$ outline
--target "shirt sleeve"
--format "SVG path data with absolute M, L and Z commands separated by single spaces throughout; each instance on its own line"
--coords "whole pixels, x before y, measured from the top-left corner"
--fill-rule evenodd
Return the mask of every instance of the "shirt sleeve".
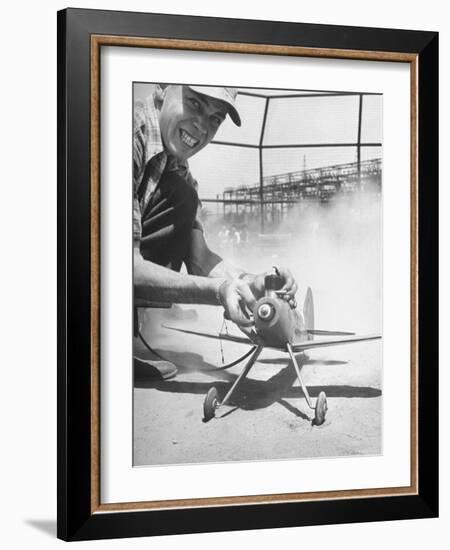
M 134 191 L 137 193 L 139 186 L 141 182 L 145 167 L 145 154 L 146 130 L 145 105 L 141 102 L 136 102 L 134 109 L 133 138 L 133 169 Z
M 140 205 L 138 199 L 134 196 L 133 203 L 133 243 L 140 242 L 142 234 L 142 230 L 141 217 L 142 217 Z
M 133 242 L 141 241 L 142 229 L 141 221 L 142 215 L 138 193 L 145 167 L 145 136 L 146 128 L 145 123 L 144 106 L 142 102 L 136 102 L 134 109 L 133 134 Z

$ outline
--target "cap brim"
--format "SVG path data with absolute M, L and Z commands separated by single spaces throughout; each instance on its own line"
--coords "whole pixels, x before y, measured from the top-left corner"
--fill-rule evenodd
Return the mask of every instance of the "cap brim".
M 238 112 L 232 103 L 231 103 L 221 95 L 215 94 L 216 87 L 200 86 L 188 86 L 193 90 L 201 94 L 209 96 L 219 100 L 226 104 L 228 113 L 233 122 L 239 127 L 241 126 L 241 119 Z
M 239 127 L 242 125 L 241 120 L 239 115 L 237 111 L 234 107 L 229 104 L 227 104 L 228 106 L 228 113 L 233 122 Z

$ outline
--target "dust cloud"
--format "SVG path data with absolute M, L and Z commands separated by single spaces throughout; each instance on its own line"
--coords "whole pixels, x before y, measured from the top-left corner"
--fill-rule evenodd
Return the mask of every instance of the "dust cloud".
M 382 214 L 380 195 L 360 193 L 350 197 L 336 198 L 328 203 L 306 202 L 295 205 L 275 230 L 266 228 L 264 237 L 256 233 L 251 234 L 248 243 L 232 250 L 222 250 L 223 257 L 231 259 L 234 263 L 251 272 L 269 271 L 273 265 L 281 265 L 289 268 L 299 283 L 298 303 L 302 305 L 307 286 L 312 287 L 315 305 L 316 328 L 327 330 L 348 330 L 358 332 L 380 332 L 382 322 Z

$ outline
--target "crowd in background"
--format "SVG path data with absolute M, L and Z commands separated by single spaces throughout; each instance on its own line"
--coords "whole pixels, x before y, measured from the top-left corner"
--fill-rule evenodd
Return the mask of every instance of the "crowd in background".
M 249 241 L 249 233 L 247 225 L 245 224 L 240 227 L 233 224 L 231 226 L 223 224 L 218 233 L 219 245 L 222 250 L 230 250 L 232 253 L 238 249 L 243 249 L 248 245 Z

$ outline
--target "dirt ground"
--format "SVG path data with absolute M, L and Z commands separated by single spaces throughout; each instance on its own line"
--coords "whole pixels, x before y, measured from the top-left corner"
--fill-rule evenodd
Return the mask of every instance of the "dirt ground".
M 382 340 L 358 343 L 309 351 L 307 357 L 299 355 L 297 359 L 303 363 L 302 375 L 313 399 L 323 390 L 327 394 L 328 410 L 325 424 L 313 426 L 314 413 L 308 407 L 286 353 L 266 349 L 232 399 L 232 405 L 219 409 L 217 417 L 205 423 L 203 419 L 203 400 L 209 388 L 215 385 L 221 399 L 242 369 L 241 364 L 223 372 L 215 369 L 223 363 L 220 341 L 172 332 L 160 325 L 168 325 L 219 334 L 223 321 L 220 308 L 209 306 L 180 306 L 193 314 L 193 318 L 182 321 L 168 317 L 167 311 L 149 310 L 150 321 L 145 328 L 145 334 L 154 348 L 178 366 L 178 375 L 172 380 L 154 382 L 141 370 L 135 372 L 134 395 L 134 465 L 153 465 L 361 455 L 382 454 Z M 381 294 L 381 261 L 379 208 L 368 211 L 357 211 L 351 219 L 348 211 L 327 213 L 324 219 L 313 216 L 315 226 L 298 232 L 308 236 L 301 239 L 291 236 L 265 248 L 241 250 L 233 259 L 254 272 L 266 271 L 275 263 L 289 266 L 302 287 L 297 300 L 301 304 L 307 285 L 313 288 L 316 329 L 353 331 L 359 334 L 382 333 Z M 249 349 L 241 344 L 223 342 L 224 362 L 230 362 Z

